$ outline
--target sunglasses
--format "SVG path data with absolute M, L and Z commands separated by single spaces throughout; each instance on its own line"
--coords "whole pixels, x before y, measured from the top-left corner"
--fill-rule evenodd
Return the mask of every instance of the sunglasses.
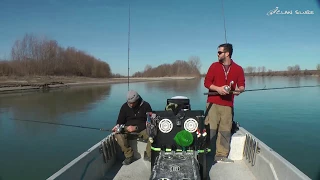
M 218 53 L 219 55 L 223 53 L 226 53 L 224 52 L 218 51 Z

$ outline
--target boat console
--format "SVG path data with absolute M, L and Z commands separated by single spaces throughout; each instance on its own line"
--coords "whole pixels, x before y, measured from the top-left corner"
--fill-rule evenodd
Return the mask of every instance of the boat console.
M 206 167 L 205 155 L 208 151 L 206 144 L 206 130 L 204 126 L 204 110 L 191 110 L 190 101 L 187 97 L 177 96 L 167 100 L 167 104 L 165 110 L 161 111 L 148 112 L 147 131 L 151 141 L 151 175 L 150 179 L 193 179 L 195 180 L 206 179 L 207 174 L 205 166 Z

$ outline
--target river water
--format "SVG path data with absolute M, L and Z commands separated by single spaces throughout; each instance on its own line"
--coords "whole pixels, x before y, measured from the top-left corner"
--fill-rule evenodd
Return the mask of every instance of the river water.
M 13 119 L 42 121 L 103 128 L 112 128 L 115 124 L 120 106 L 125 102 L 126 94 L 128 88 L 127 84 L 110 84 L 110 85 L 87 87 L 79 87 L 42 93 L 20 93 L 0 96 L 0 180 L 15 180 L 26 179 L 39 180 L 47 178 L 103 138 L 108 135 L 108 132 L 88 129 L 19 121 Z M 235 98 L 235 121 L 253 134 L 306 174 L 313 179 L 320 178 L 320 135 L 319 131 L 320 123 L 320 87 L 308 88 L 251 92 L 244 93 Z M 149 102 L 154 110 L 164 110 L 166 99 L 176 95 L 182 95 L 190 98 L 192 110 L 204 110 L 206 98 L 203 94 L 206 90 L 202 79 L 191 80 L 178 80 L 158 82 L 143 82 L 130 84 L 130 88 L 138 91 L 145 100 Z M 281 77 L 246 77 L 247 89 L 310 85 L 320 84 L 320 79 L 316 77 L 289 78 Z

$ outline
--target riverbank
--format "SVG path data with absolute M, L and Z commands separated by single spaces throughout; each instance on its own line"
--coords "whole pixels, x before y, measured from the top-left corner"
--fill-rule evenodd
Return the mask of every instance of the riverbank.
M 128 83 L 128 78 L 91 78 L 87 77 L 69 76 L 71 77 L 65 76 L 36 76 L 18 77 L 14 77 L 0 76 L 0 93 L 8 93 L 20 91 L 41 90 L 53 89 L 62 88 L 68 88 L 76 86 L 86 86 L 111 84 L 120 83 Z M 140 82 L 156 81 L 179 80 L 188 80 L 196 78 L 194 77 L 168 77 L 146 78 L 133 78 L 129 77 L 129 83 Z
M 298 77 L 313 76 L 320 77 L 320 70 L 301 70 L 293 71 L 295 70 L 287 71 L 270 71 L 272 70 L 265 72 L 244 72 L 245 76 L 250 77 L 250 76 L 253 77 Z M 201 77 L 205 77 L 207 75 L 205 74 L 201 74 Z

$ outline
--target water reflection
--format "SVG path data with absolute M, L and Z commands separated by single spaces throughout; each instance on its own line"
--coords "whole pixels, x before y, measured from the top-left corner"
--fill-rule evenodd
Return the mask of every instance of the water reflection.
M 265 79 L 267 78 L 262 76 L 257 78 L 259 84 L 265 84 Z
M 68 89 L 59 90 L 55 90 L 50 92 L 36 93 L 28 93 L 28 94 L 1 96 L 0 107 L 1 111 L 7 112 L 7 116 L 8 116 L 14 119 L 33 120 L 37 121 L 54 122 L 58 122 L 60 117 L 67 113 L 79 113 L 94 108 L 95 103 L 100 100 L 104 99 L 110 94 L 111 88 L 110 84 L 105 86 L 85 87 L 76 87 Z M 32 129 L 38 131 L 35 124 L 33 123 L 28 123 L 20 121 L 13 121 L 16 129 L 23 129 L 29 131 Z
M 297 77 L 293 76 L 295 77 L 290 77 L 288 78 L 288 82 L 289 86 L 300 86 L 301 77 Z
M 257 83 L 254 81 L 258 81 L 256 80 L 258 79 L 252 76 L 246 76 L 245 79 L 246 83 L 246 87 L 250 87 L 255 86 L 253 85 Z

